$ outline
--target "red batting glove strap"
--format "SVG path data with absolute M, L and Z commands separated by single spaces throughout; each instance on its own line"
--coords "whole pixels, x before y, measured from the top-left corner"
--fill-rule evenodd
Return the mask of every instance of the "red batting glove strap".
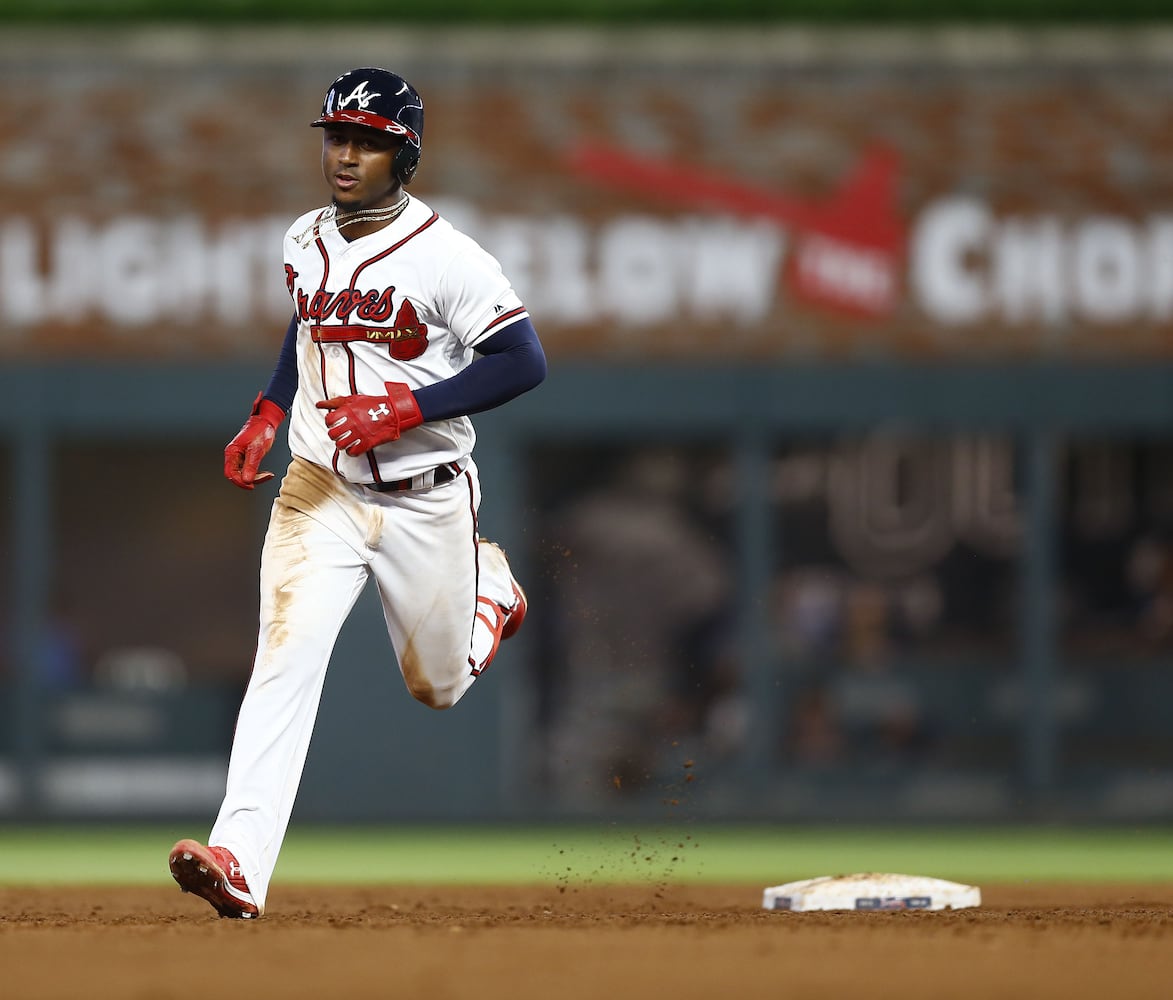
M 270 423 L 274 429 L 280 426 L 286 416 L 286 412 L 276 404 L 259 393 L 255 401 L 251 412 L 253 416 L 258 416 Z
M 390 403 L 398 419 L 400 433 L 420 425 L 425 421 L 413 393 L 407 385 L 403 383 L 386 382 L 385 385 Z

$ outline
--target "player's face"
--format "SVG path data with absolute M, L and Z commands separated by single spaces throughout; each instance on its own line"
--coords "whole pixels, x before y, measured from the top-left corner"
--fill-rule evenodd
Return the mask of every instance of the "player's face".
M 324 175 L 331 188 L 334 202 L 345 210 L 385 207 L 395 203 L 400 196 L 400 185 L 392 170 L 393 161 L 402 139 L 364 126 L 349 124 L 339 124 L 323 128 L 322 162 Z

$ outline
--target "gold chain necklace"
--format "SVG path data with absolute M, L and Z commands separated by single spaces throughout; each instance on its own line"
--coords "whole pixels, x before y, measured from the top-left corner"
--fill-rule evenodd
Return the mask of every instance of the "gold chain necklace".
M 308 228 L 294 239 L 304 249 L 319 236 L 322 229 L 331 222 L 337 230 L 353 225 L 366 222 L 392 222 L 404 212 L 410 200 L 405 192 L 403 197 L 390 207 L 362 209 L 351 212 L 339 214 L 336 205 L 331 205 L 323 216 L 316 220 Z

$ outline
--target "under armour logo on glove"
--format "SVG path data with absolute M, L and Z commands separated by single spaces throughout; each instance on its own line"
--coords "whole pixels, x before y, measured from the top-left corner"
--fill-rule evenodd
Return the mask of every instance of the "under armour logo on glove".
M 328 411 L 325 415 L 327 432 L 337 449 L 355 458 L 380 445 L 397 440 L 402 432 L 422 424 L 423 418 L 413 394 L 406 384 L 389 382 L 385 385 L 389 394 L 385 397 L 358 395 L 335 397 L 316 403 L 318 408 Z

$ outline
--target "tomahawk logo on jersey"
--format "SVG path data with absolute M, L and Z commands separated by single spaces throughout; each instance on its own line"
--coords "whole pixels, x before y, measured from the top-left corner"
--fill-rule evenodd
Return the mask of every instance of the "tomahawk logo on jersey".
M 311 337 L 315 343 L 331 343 L 362 342 L 387 345 L 391 358 L 406 361 L 419 357 L 427 347 L 427 325 L 419 322 L 416 311 L 409 300 L 404 299 L 397 310 L 393 326 L 381 327 L 345 324 L 333 325 L 315 325 L 310 328 Z M 365 318 L 360 311 L 357 318 Z

